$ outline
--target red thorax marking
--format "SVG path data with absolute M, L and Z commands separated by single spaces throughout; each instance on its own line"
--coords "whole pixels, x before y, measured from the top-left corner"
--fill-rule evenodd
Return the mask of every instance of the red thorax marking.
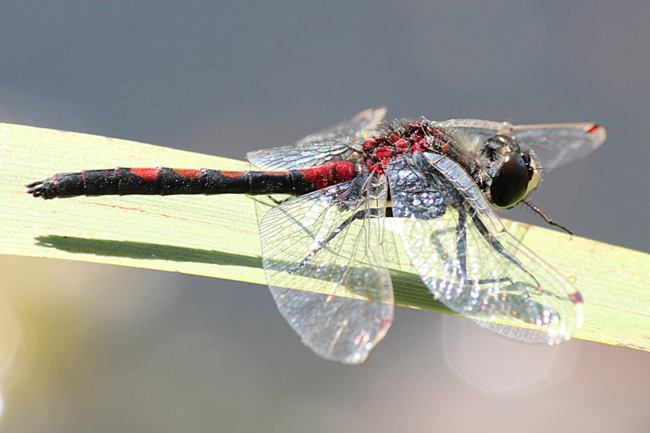
M 363 147 L 366 157 L 365 163 L 370 171 L 381 173 L 387 168 L 387 163 L 396 156 L 408 152 L 425 151 L 429 148 L 441 153 L 448 154 L 450 151 L 450 147 L 444 132 L 426 124 L 415 122 L 398 129 L 386 135 L 380 135 L 364 142 Z

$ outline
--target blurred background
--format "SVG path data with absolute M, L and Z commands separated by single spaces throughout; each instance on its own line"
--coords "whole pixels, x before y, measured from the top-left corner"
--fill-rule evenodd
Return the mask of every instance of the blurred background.
M 532 198 L 545 212 L 580 236 L 650 252 L 647 180 L 650 94 L 650 3 L 645 0 L 552 2 L 501 0 L 315 2 L 221 2 L 193 0 L 156 2 L 4 0 L 0 5 L 0 121 L 97 134 L 242 159 L 247 151 L 288 144 L 372 106 L 388 106 L 388 117 L 475 118 L 522 123 L 594 121 L 607 127 L 606 145 L 589 158 L 546 174 L 543 185 Z M 277 432 L 444 432 L 541 431 L 646 432 L 650 429 L 650 354 L 578 341 L 551 348 L 526 346 L 495 337 L 466 320 L 399 308 L 391 331 L 362 367 L 347 367 L 323 360 L 304 347 L 278 312 L 266 287 L 220 280 L 90 264 L 0 256 L 0 430 L 10 432 L 188 431 Z M 516 210 L 504 216 L 542 225 L 534 215 Z

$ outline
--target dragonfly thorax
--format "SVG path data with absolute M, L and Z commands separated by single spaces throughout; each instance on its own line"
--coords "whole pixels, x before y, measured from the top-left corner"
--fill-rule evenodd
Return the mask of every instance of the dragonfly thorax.
M 369 171 L 383 173 L 389 161 L 404 153 L 433 152 L 446 155 L 463 167 L 479 186 L 491 203 L 498 208 L 511 208 L 525 198 L 527 194 L 535 188 L 539 181 L 538 163 L 532 151 L 522 151 L 516 141 L 508 136 L 499 134 L 491 137 L 477 147 L 472 146 L 456 131 L 448 131 L 422 118 L 419 122 L 399 121 L 391 125 L 384 125 L 382 133 L 364 142 L 363 149 L 365 164 Z
M 366 165 L 369 170 L 382 173 L 386 166 L 387 162 L 402 154 L 407 153 L 423 152 L 429 150 L 444 154 L 455 153 L 450 145 L 450 139 L 442 129 L 434 127 L 423 118 L 421 122 L 398 121 L 391 125 L 385 125 L 381 134 L 364 142 L 363 149 Z M 454 155 L 448 155 L 455 159 Z

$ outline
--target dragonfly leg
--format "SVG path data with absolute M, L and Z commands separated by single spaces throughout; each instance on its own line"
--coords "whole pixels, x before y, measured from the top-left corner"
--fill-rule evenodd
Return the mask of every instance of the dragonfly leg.
M 533 280 L 538 287 L 541 287 L 539 281 L 525 268 L 521 262 L 507 252 L 503 246 L 489 231 L 475 212 L 472 213 L 472 218 L 476 226 L 483 237 L 492 247 L 497 252 L 506 259 L 522 270 L 524 272 Z M 508 278 L 508 279 L 512 284 L 516 285 L 516 283 Z
M 274 204 L 279 205 L 284 203 L 290 200 L 295 197 L 289 197 L 279 200 L 275 198 L 271 195 L 267 195 L 268 199 L 274 203 Z

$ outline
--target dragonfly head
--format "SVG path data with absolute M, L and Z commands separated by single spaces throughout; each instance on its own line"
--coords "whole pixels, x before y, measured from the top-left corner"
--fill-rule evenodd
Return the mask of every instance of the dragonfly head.
M 527 194 L 537 187 L 539 180 L 539 170 L 535 155 L 530 151 L 522 151 L 516 141 L 506 135 L 495 135 L 487 140 L 485 144 L 485 155 L 494 163 L 494 171 L 489 190 L 488 197 L 493 205 L 498 208 L 509 209 L 525 198 Z

